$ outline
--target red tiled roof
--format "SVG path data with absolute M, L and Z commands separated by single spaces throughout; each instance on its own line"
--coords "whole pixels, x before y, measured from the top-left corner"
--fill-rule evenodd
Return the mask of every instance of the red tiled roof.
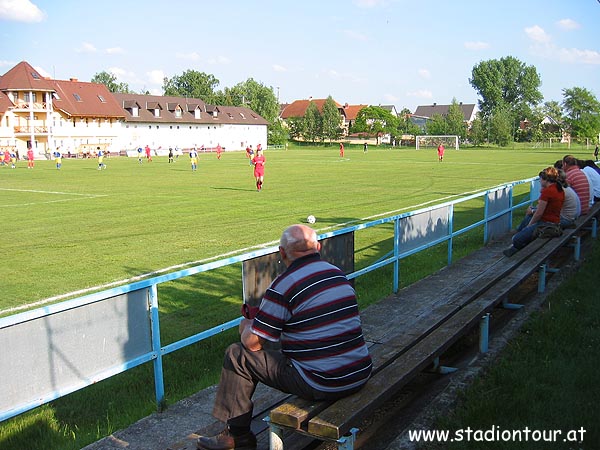
M 23 90 L 32 91 L 53 91 L 54 87 L 52 84 L 52 80 L 49 80 L 40 75 L 29 63 L 22 61 L 0 77 L 0 91 L 8 91 L 6 90 L 17 91 Z
M 347 120 L 355 120 L 360 110 L 368 106 L 369 105 L 345 105 L 343 109 Z
M 199 124 L 220 123 L 263 125 L 268 125 L 268 121 L 249 108 L 243 107 L 207 105 L 203 100 L 199 99 L 179 97 L 115 93 L 114 97 L 124 113 L 126 122 L 163 123 L 195 123 Z M 135 105 L 139 106 L 138 116 L 134 116 L 132 108 Z M 181 107 L 181 116 L 176 116 L 177 105 Z M 200 110 L 200 118 L 196 118 L 195 114 L 196 109 Z M 155 116 L 155 109 L 159 109 L 159 117 Z M 212 114 L 216 111 L 216 116 Z
M 112 94 L 105 85 L 101 84 L 86 82 L 73 81 L 53 80 L 54 87 L 57 94 L 53 100 L 54 107 L 62 111 L 69 116 L 86 117 L 108 117 L 121 118 L 125 117 L 125 113 L 122 107 L 115 99 Z
M 311 102 L 315 104 L 320 112 L 322 112 L 323 106 L 327 99 L 309 99 L 307 100 L 297 100 L 286 106 L 283 110 L 281 114 L 281 119 L 287 119 L 291 117 L 304 117 L 306 110 Z M 335 102 L 335 103 L 339 110 L 342 106 L 339 103 Z

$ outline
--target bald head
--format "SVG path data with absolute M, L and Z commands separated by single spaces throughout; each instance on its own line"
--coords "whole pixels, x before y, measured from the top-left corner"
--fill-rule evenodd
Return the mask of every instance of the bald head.
M 297 224 L 289 227 L 283 232 L 280 241 L 280 252 L 286 262 L 291 262 L 300 257 L 320 251 L 320 243 L 318 242 L 316 232 L 311 228 L 302 224 Z

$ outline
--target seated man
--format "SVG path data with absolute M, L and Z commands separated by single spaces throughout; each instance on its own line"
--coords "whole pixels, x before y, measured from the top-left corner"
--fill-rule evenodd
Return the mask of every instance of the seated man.
M 212 437 L 198 437 L 197 449 L 211 450 L 256 449 L 256 438 L 250 428 L 253 411 L 252 396 L 259 382 L 288 393 L 315 400 L 334 400 L 358 391 L 364 386 L 371 374 L 372 362 L 363 336 L 355 292 L 342 270 L 320 259 L 320 246 L 315 231 L 306 225 L 293 225 L 286 229 L 281 236 L 279 250 L 282 260 L 286 265 L 286 271 L 275 279 L 264 295 L 255 319 L 244 318 L 239 326 L 240 342 L 230 345 L 226 352 L 212 415 L 228 425 L 221 433 Z M 281 350 L 263 350 L 264 341 L 281 342 Z

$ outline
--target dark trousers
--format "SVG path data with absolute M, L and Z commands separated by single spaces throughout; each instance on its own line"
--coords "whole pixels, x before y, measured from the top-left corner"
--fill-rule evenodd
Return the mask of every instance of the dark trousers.
M 279 351 L 265 350 L 254 352 L 249 351 L 240 343 L 236 343 L 229 346 L 226 351 L 220 380 L 213 410 L 213 415 L 220 420 L 236 427 L 245 427 L 250 425 L 252 418 L 253 406 L 252 397 L 259 382 L 289 394 L 295 394 L 302 398 L 317 400 L 334 400 L 348 395 L 359 390 L 329 393 L 320 391 L 307 384 L 292 364 L 290 360 Z

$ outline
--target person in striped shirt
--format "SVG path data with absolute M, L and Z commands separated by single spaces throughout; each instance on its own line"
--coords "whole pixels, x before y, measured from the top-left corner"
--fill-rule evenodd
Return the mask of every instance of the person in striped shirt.
M 343 272 L 335 266 L 321 259 L 319 244 L 315 230 L 305 225 L 299 224 L 288 227 L 281 236 L 279 250 L 281 260 L 286 266 L 286 270 L 274 280 L 264 295 L 255 317 L 243 319 L 239 326 L 240 342 L 230 345 L 226 352 L 212 415 L 228 425 L 220 434 L 211 437 L 199 436 L 196 448 L 207 450 L 252 449 L 256 448 L 256 438 L 250 429 L 253 407 L 252 396 L 259 382 L 288 393 L 312 400 L 335 400 L 356 392 L 363 387 L 371 375 L 372 363 L 362 331 L 355 291 Z M 270 350 L 265 347 L 266 342 L 280 342 L 281 350 Z

